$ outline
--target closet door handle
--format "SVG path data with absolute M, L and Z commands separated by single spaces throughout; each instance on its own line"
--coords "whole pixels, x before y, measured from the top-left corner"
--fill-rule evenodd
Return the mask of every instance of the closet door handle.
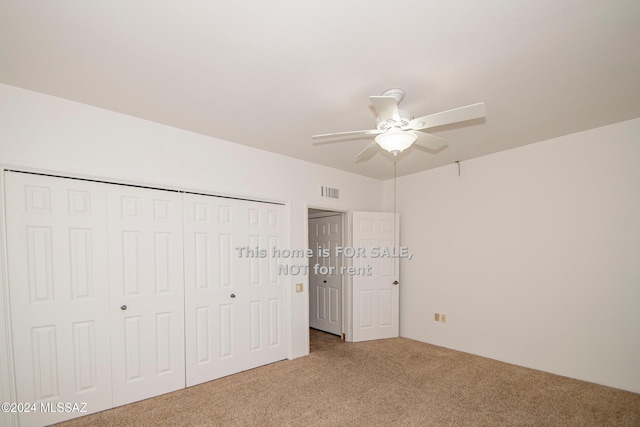
M 120 308 L 122 309 L 120 310 L 124 310 L 123 311 L 127 309 L 127 306 L 126 305 L 122 305 Z
M 397 280 L 391 283 L 394 285 L 398 285 L 399 283 Z
M 231 298 L 235 298 L 236 296 L 236 295 L 232 293 L 230 296 Z

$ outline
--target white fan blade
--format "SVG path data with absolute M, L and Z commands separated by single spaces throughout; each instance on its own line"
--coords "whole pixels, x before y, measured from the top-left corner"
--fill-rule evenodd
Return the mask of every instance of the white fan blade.
M 409 123 L 408 128 L 414 130 L 420 130 L 464 121 L 486 117 L 486 110 L 484 102 L 470 105 L 425 116 L 414 119 Z
M 386 121 L 390 119 L 396 122 L 400 122 L 400 119 L 397 102 L 396 98 L 391 96 L 370 96 L 371 103 L 372 103 L 379 117 L 382 121 Z
M 333 133 L 327 134 L 313 135 L 312 137 L 313 139 L 326 138 L 343 136 L 356 135 L 362 134 L 363 135 L 375 135 L 385 132 L 380 130 L 375 129 L 373 130 L 364 130 L 352 131 Z
M 360 160 L 367 157 L 376 150 L 378 146 L 377 142 L 374 141 L 374 142 L 369 145 L 355 157 L 356 161 Z
M 436 151 L 448 145 L 447 140 L 433 135 L 418 131 L 413 131 L 410 133 L 416 134 L 418 137 L 414 144 L 415 144 L 433 151 Z

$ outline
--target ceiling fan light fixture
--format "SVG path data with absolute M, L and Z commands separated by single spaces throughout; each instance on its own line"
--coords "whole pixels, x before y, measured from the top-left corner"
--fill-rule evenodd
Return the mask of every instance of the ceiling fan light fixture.
M 377 136 L 375 139 L 378 145 L 395 156 L 413 144 L 416 140 L 418 136 L 412 132 L 407 132 L 400 130 L 390 130 Z

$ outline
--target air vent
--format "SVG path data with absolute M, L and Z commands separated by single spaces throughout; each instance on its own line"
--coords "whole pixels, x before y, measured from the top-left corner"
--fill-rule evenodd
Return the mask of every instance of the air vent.
M 321 197 L 337 199 L 339 199 L 339 189 L 327 187 L 325 186 L 321 186 Z

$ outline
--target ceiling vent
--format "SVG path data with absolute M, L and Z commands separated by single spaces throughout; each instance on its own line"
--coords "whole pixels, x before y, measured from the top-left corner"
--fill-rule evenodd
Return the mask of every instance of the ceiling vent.
M 321 197 L 328 198 L 339 199 L 339 189 L 335 188 L 325 187 L 327 186 L 321 186 L 320 191 L 321 189 Z

